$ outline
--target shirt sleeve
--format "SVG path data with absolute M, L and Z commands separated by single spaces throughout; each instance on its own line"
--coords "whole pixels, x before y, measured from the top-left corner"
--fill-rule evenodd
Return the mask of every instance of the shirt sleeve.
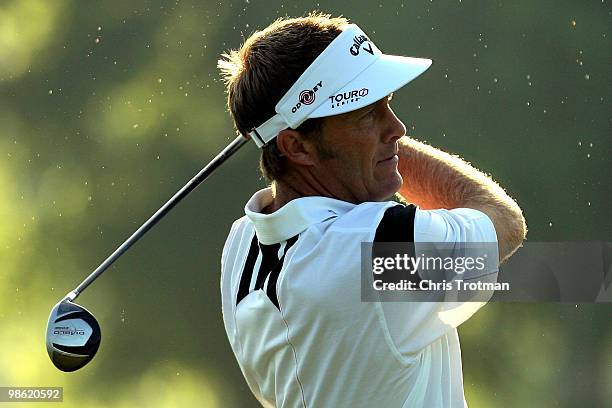
M 497 242 L 497 236 L 492 222 L 487 215 L 477 210 L 468 208 L 458 208 L 450 210 L 443 209 L 431 210 L 423 210 L 417 209 L 415 214 L 414 229 L 414 240 L 416 243 L 421 242 L 442 242 L 446 243 L 465 242 Z
M 472 301 L 463 294 L 462 301 L 421 302 L 411 301 L 397 301 L 381 302 L 384 318 L 392 340 L 402 355 L 409 356 L 416 354 L 425 347 L 469 319 L 477 310 L 486 303 L 482 301 L 483 295 L 482 290 L 478 294 L 478 301 Z M 427 210 L 417 209 L 414 213 L 414 235 L 415 251 L 418 255 L 426 242 L 428 248 L 437 243 L 444 248 L 444 255 L 454 254 L 456 248 L 457 256 L 462 253 L 462 243 L 494 243 L 493 265 L 494 270 L 487 272 L 487 282 L 496 281 L 498 267 L 497 236 L 492 222 L 487 215 L 479 211 L 467 208 Z M 427 275 L 419 271 L 422 279 L 427 279 Z M 467 276 L 462 279 L 469 280 L 471 276 Z M 492 290 L 487 299 L 492 295 Z

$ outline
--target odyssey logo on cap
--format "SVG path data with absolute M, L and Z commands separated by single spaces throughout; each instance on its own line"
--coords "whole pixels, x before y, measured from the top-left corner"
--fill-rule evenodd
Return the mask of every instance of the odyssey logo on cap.
M 299 98 L 300 102 L 306 105 L 309 105 L 313 103 L 316 97 L 314 91 L 310 90 L 306 90 L 301 92 Z
M 317 118 L 336 115 L 359 109 L 385 97 L 423 73 L 432 64 L 430 59 L 387 55 L 383 54 L 362 30 L 354 24 L 349 24 L 342 31 L 305 70 L 275 106 L 276 114 L 249 132 L 249 136 L 261 148 L 271 141 L 285 128 L 295 129 L 309 118 Z
M 315 101 L 316 97 L 316 93 L 322 86 L 322 81 L 320 81 L 311 89 L 301 91 L 298 97 L 299 101 L 292 109 L 292 113 L 296 113 L 299 108 L 303 105 L 311 105 Z
M 363 50 L 371 54 L 372 55 L 374 55 L 374 52 L 372 48 L 372 45 L 369 39 L 364 35 L 359 35 L 361 36 L 355 36 L 353 39 L 353 44 L 350 48 L 350 53 L 354 56 L 355 56 L 359 55 L 359 51 L 362 44 L 366 42 L 368 43 L 367 46 L 362 46 Z

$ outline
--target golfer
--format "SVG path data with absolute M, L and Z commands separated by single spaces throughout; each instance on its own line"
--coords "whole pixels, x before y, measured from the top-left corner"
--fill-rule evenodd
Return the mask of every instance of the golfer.
M 280 19 L 247 39 L 239 50 L 226 53 L 218 63 L 227 86 L 229 109 L 239 133 L 249 137 L 261 148 L 261 169 L 271 186 L 255 193 L 245 206 L 246 215 L 233 223 L 223 251 L 221 284 L 223 320 L 230 344 L 250 389 L 264 407 L 465 407 L 460 347 L 456 327 L 473 315 L 482 303 L 417 302 L 367 302 L 361 300 L 361 250 L 363 242 L 448 242 L 493 242 L 500 262 L 511 256 L 525 239 L 526 227 L 521 209 L 495 182 L 463 160 L 406 136 L 406 128 L 391 108 L 392 94 L 427 70 L 432 60 L 383 54 L 366 33 L 346 19 L 311 13 L 308 17 Z M 405 205 L 389 199 L 398 193 L 406 199 Z

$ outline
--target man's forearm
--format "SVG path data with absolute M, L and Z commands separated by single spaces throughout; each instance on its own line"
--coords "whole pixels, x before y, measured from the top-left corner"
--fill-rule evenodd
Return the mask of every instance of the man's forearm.
M 526 224 L 519 206 L 497 183 L 462 159 L 418 141 L 405 137 L 400 139 L 399 156 L 399 169 L 404 181 L 399 193 L 410 202 L 417 204 L 421 209 L 432 209 L 441 208 L 450 209 L 463 207 L 476 209 L 488 215 L 496 228 L 500 250 L 500 262 L 510 256 L 520 245 L 526 234 Z

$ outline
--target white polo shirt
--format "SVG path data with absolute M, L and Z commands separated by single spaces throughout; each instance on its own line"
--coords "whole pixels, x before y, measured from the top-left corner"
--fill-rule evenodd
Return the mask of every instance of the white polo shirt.
M 223 250 L 221 284 L 223 320 L 231 346 L 250 389 L 264 407 L 406 407 L 465 407 L 459 339 L 456 327 L 473 315 L 483 303 L 361 302 L 361 242 L 373 242 L 384 226 L 405 226 L 405 240 L 417 242 L 497 242 L 493 224 L 486 215 L 473 209 L 421 210 L 413 205 L 402 206 L 394 202 L 368 202 L 357 205 L 326 197 L 305 197 L 293 200 L 271 215 L 259 212 L 273 201 L 271 189 L 265 189 L 256 193 L 245 206 L 246 216 L 234 222 Z

